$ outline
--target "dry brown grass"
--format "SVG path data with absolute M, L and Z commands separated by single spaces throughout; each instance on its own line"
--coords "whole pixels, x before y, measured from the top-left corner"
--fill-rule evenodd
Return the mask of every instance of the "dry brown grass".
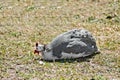
M 4 1 L 0 1 L 0 79 L 3 80 L 43 80 L 41 79 L 48 80 L 88 80 L 92 79 L 99 80 L 110 80 L 114 79 L 119 80 L 120 78 L 120 22 L 120 0 L 2 0 Z M 39 57 L 35 55 L 33 55 L 34 44 L 39 41 L 40 42 L 44 44 L 48 44 L 53 38 L 62 33 L 69 30 L 75 28 L 83 28 L 87 29 L 93 33 L 93 34 L 96 38 L 97 44 L 101 51 L 101 54 L 99 54 L 91 58 L 89 62 L 85 61 L 81 61 L 79 62 L 75 61 L 71 62 L 67 61 L 55 62 L 45 62 L 45 65 L 40 65 L 38 62 Z

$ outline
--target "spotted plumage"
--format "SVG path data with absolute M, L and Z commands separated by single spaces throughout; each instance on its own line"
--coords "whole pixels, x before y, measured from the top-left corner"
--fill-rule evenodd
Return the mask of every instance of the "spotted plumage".
M 83 29 L 74 29 L 59 35 L 55 38 L 54 38 L 52 42 L 45 46 L 45 45 L 38 44 L 37 43 L 35 52 L 41 52 L 42 54 L 43 59 L 48 60 L 64 59 L 70 59 L 74 58 L 85 57 L 93 54 L 98 51 L 98 49 L 96 45 L 96 41 L 95 40 L 91 33 L 87 30 Z

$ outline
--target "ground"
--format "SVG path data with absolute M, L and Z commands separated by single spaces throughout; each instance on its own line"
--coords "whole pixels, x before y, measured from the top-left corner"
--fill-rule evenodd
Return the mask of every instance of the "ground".
M 91 80 L 120 80 L 120 0 L 1 0 L 0 3 L 0 80 Z M 66 61 L 68 60 L 53 62 L 48 62 L 44 61 L 44 64 L 39 64 L 40 56 L 36 55 L 33 54 L 33 52 L 35 47 L 35 43 L 38 42 L 43 44 L 47 44 L 50 43 L 52 39 L 56 37 L 58 35 L 64 32 L 73 29 L 77 29 L 75 28 L 80 29 L 84 28 L 90 31 L 96 39 L 96 41 L 97 45 L 101 52 L 101 53 L 96 55 L 92 57 L 87 60 L 72 60 Z

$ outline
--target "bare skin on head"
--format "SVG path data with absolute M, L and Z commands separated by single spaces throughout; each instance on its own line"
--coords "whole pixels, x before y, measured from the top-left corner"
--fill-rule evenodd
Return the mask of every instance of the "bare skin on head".
M 40 44 L 36 43 L 36 49 L 34 50 L 34 54 L 41 54 L 39 53 L 43 54 L 42 53 L 45 49 L 44 50 L 45 45 Z

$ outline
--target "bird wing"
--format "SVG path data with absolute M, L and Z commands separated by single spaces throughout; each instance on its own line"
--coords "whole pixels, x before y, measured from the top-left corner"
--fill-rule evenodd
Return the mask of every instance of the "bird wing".
M 72 53 L 77 54 L 85 52 L 88 50 L 89 50 L 89 48 L 86 43 L 85 43 L 81 41 L 73 40 L 75 41 L 69 42 L 69 43 L 64 50 L 64 52 L 68 53 Z

